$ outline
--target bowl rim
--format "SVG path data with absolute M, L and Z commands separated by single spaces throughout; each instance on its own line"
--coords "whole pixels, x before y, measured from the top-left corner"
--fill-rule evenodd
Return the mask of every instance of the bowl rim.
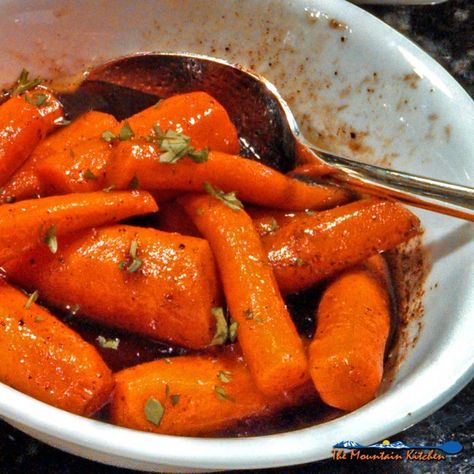
M 162 435 L 137 431 L 72 414 L 41 402 L 0 382 L 0 416 L 54 438 L 80 447 L 134 461 L 138 460 L 158 465 L 180 466 L 199 469 L 251 469 L 293 465 L 319 460 L 328 456 L 336 432 L 344 439 L 356 439 L 362 443 L 370 443 L 395 434 L 421 420 L 440 407 L 462 389 L 474 377 L 474 349 L 456 364 L 450 364 L 446 348 L 438 354 L 437 365 L 426 364 L 421 374 L 416 373 L 403 379 L 410 390 L 406 394 L 397 385 L 378 398 L 356 411 L 325 423 L 284 433 L 249 438 L 199 438 Z M 356 23 L 360 21 L 370 25 L 366 35 L 377 37 L 386 34 L 388 29 L 394 40 L 425 65 L 433 76 L 451 90 L 454 99 L 461 102 L 471 101 L 469 95 L 444 68 L 412 42 L 371 14 L 343 0 L 333 0 L 328 9 L 340 9 L 339 17 Z M 458 311 L 464 315 L 474 303 L 474 294 L 472 299 L 464 301 Z M 355 426 L 372 427 L 360 437 Z M 449 373 L 438 376 L 439 366 L 443 369 L 449 367 Z M 303 7 L 303 0 L 298 0 L 296 7 Z M 397 400 L 401 391 L 405 396 Z M 311 3 L 304 2 L 305 7 Z M 463 340 L 468 341 L 467 334 Z

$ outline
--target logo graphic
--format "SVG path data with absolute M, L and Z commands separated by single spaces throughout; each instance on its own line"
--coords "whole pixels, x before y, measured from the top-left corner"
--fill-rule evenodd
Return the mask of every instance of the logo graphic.
M 448 441 L 442 444 L 432 445 L 409 445 L 400 441 L 390 442 L 388 439 L 381 442 L 369 445 L 363 445 L 353 441 L 342 441 L 333 446 L 333 459 L 338 460 L 347 460 L 351 459 L 368 460 L 401 460 L 405 459 L 423 461 L 440 461 L 446 459 L 446 455 L 455 455 L 459 453 L 463 450 L 462 444 L 457 441 Z

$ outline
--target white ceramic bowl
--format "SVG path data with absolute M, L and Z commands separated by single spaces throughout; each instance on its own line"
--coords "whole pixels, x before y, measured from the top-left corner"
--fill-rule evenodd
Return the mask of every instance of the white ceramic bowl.
M 245 1 L 104 1 L 0 1 L 0 37 L 2 80 L 13 80 L 22 66 L 50 78 L 81 72 L 84 68 L 124 54 L 153 50 L 186 51 L 208 54 L 239 62 L 260 72 L 274 82 L 288 100 L 309 139 L 324 139 L 331 147 L 351 152 L 346 146 L 350 131 L 356 131 L 362 142 L 357 154 L 358 159 L 391 164 L 397 168 L 472 185 L 474 174 L 474 104 L 465 92 L 440 66 L 402 36 L 350 3 L 341 0 Z M 271 467 L 303 463 L 329 457 L 332 445 L 346 438 L 367 444 L 385 438 L 421 420 L 455 395 L 472 378 L 474 355 L 474 254 L 473 225 L 454 219 L 417 211 L 426 229 L 425 242 L 433 264 L 426 284 L 424 328 L 414 349 L 410 350 L 391 387 L 375 400 L 355 412 L 318 426 L 278 435 L 244 439 L 196 439 L 135 432 L 60 411 L 0 384 L 0 415 L 16 427 L 56 447 L 94 460 L 137 469 L 173 471 Z

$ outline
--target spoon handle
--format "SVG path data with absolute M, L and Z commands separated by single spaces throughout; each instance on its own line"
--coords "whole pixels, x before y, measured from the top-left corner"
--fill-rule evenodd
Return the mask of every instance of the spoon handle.
M 398 171 L 358 162 L 337 156 L 308 145 L 311 150 L 326 164 L 336 167 L 337 171 L 333 177 L 364 193 L 371 194 L 377 196 L 394 198 L 414 206 L 468 220 L 474 222 L 474 188 L 464 186 Z

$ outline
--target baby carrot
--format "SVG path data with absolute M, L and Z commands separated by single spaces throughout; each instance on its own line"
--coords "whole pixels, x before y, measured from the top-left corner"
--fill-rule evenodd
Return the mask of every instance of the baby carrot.
M 330 282 L 323 295 L 317 311 L 317 329 L 309 348 L 310 373 L 321 398 L 326 404 L 347 411 L 352 411 L 367 403 L 374 398 L 382 380 L 384 352 L 390 328 L 390 306 L 388 289 L 385 284 L 387 276 L 380 279 L 378 273 L 384 264 L 376 261 L 346 270 Z M 380 255 L 371 260 L 383 259 Z M 376 270 L 375 274 L 372 270 L 372 265 Z
M 193 92 L 174 96 L 160 101 L 159 103 L 140 112 L 126 120 L 136 137 L 141 137 L 152 134 L 154 125 L 158 126 L 165 132 L 170 129 L 191 137 L 191 146 L 199 149 L 204 147 L 229 153 L 239 153 L 240 147 L 236 130 L 223 106 L 215 99 L 204 92 Z M 118 134 L 123 124 L 115 127 L 114 131 Z
M 46 125 L 38 109 L 35 105 L 29 103 L 22 97 L 18 96 L 14 96 L 0 106 L 0 185 L 1 187 L 28 157 L 36 146 L 45 135 L 47 130 Z
M 80 143 L 94 137 L 99 137 L 104 130 L 114 126 L 118 123 L 113 116 L 105 113 L 95 111 L 91 111 L 84 114 L 75 120 L 69 125 L 62 127 L 39 143 L 39 144 L 27 160 L 10 179 L 4 186 L 0 193 L 0 202 L 9 199 L 21 200 L 35 197 L 43 193 L 42 185 L 36 172 L 37 164 L 49 156 L 63 152 Z
M 63 118 L 63 107 L 61 103 L 48 88 L 40 85 L 26 92 L 24 96 L 25 100 L 34 105 L 36 105 L 45 125 L 45 128 L 47 133 L 55 129 L 59 120 Z
M 189 436 L 209 435 L 233 426 L 242 419 L 274 414 L 286 406 L 296 405 L 309 398 L 314 390 L 307 386 L 296 391 L 285 393 L 281 392 L 274 396 L 266 396 L 257 390 L 246 364 L 234 344 L 215 354 L 208 354 L 176 357 L 143 364 L 115 373 L 116 386 L 110 409 L 111 419 L 117 425 L 140 430 L 166 434 Z
M 365 199 L 309 216 L 295 217 L 292 221 L 261 238 L 282 293 L 297 292 L 314 284 L 379 252 L 388 250 L 420 233 L 420 224 L 418 218 L 407 209 L 395 202 L 373 199 Z
M 0 355 L 2 363 L 0 365 L 0 381 L 26 394 L 57 407 L 81 415 L 91 415 L 103 406 L 108 400 L 113 388 L 113 380 L 111 372 L 105 364 L 94 347 L 85 342 L 72 330 L 63 324 L 45 309 L 33 302 L 31 298 L 0 280 Z
M 42 184 L 45 195 L 50 195 L 97 191 L 104 188 L 105 172 L 105 168 L 112 151 L 112 144 L 105 141 L 99 137 L 82 142 L 70 148 L 44 158 L 36 167 L 36 171 Z
M 92 230 L 61 240 L 58 252 L 53 255 L 45 245 L 4 264 L 4 268 L 9 278 L 24 287 L 38 290 L 46 302 L 62 309 L 79 306 L 78 314 L 103 324 L 194 349 L 202 349 L 210 344 L 216 331 L 216 321 L 211 309 L 219 305 L 219 298 L 215 267 L 209 244 L 205 240 L 162 232 L 155 229 L 119 225 Z
M 196 163 L 187 157 L 173 164 L 159 162 L 159 152 L 154 145 L 143 141 L 121 142 L 113 151 L 106 174 L 106 180 L 109 185 L 115 184 L 118 189 L 126 188 L 134 177 L 139 181 L 140 188 L 149 190 L 162 189 L 175 189 L 183 191 L 201 191 L 205 182 L 209 182 L 215 186 L 227 192 L 236 191 L 239 199 L 252 203 L 281 209 L 296 210 L 303 210 L 308 208 L 323 209 L 345 202 L 350 198 L 350 193 L 342 188 L 317 184 L 312 185 L 288 177 L 256 161 L 220 152 L 210 152 L 207 161 L 203 163 Z
M 146 192 L 132 191 L 134 192 L 102 192 L 75 194 L 38 199 L 28 200 L 13 204 L 5 204 L 0 206 L 0 264 L 38 245 L 48 245 L 52 253 L 57 250 L 57 237 L 83 229 L 105 224 L 113 223 L 131 216 L 150 213 L 157 211 L 157 206 L 152 197 Z
M 238 324 L 237 335 L 245 358 L 258 388 L 267 395 L 275 395 L 304 383 L 307 377 L 307 363 L 302 343 L 279 292 L 271 269 L 268 265 L 258 236 L 249 217 L 243 209 L 237 210 L 230 208 L 223 202 L 213 197 L 204 195 L 183 197 L 180 201 L 200 232 L 209 242 L 216 258 L 221 277 L 228 308 L 232 317 Z

